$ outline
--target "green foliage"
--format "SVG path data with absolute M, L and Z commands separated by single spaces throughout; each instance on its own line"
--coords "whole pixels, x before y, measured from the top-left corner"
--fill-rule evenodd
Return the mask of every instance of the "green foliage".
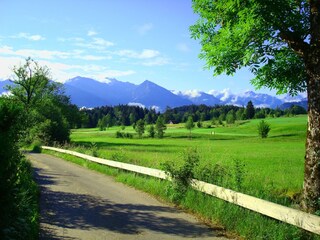
M 133 138 L 133 134 L 126 132 L 116 131 L 116 138 L 125 138 L 132 139 Z
M 270 130 L 271 129 L 269 124 L 263 120 L 261 121 L 260 121 L 257 127 L 258 129 L 258 133 L 261 138 L 267 138 L 268 136 L 268 134 Z
M 226 120 L 227 124 L 234 124 L 236 119 L 236 116 L 234 110 L 230 110 L 227 114 L 226 116 Z
M 112 160 L 122 162 L 127 162 L 128 160 L 128 158 L 124 149 L 120 149 L 119 151 L 115 152 L 111 155 Z
M 275 89 L 280 93 L 295 93 L 306 89 L 306 73 L 304 70 L 303 60 L 301 56 L 302 46 L 307 47 L 306 38 L 311 33 L 310 22 L 310 8 L 309 1 L 266 1 L 262 0 L 252 1 L 242 1 L 224 0 L 220 1 L 206 0 L 193 0 L 193 9 L 201 18 L 190 28 L 193 39 L 200 39 L 202 47 L 200 58 L 206 60 L 207 63 L 206 68 L 214 68 L 214 73 L 218 75 L 224 73 L 230 75 L 234 73 L 242 67 L 249 67 L 256 77 L 253 82 L 258 88 L 263 86 Z
M 149 137 L 154 138 L 155 136 L 155 129 L 154 125 L 150 125 L 148 129 L 149 135 Z
M 199 120 L 197 123 L 197 127 L 200 128 L 202 128 L 202 122 Z
M 245 169 L 245 164 L 241 161 L 237 159 L 235 160 L 234 161 L 234 169 L 233 173 L 235 186 L 235 190 L 240 191 L 244 190 L 243 189 L 244 179 L 246 174 Z
M 164 171 L 170 176 L 172 180 L 172 184 L 168 190 L 169 195 L 171 195 L 171 198 L 173 202 L 179 202 L 185 195 L 187 191 L 190 186 L 191 182 L 194 177 L 194 171 L 195 167 L 199 164 L 199 155 L 196 149 L 189 149 L 185 152 L 184 157 L 184 161 L 182 165 L 181 166 L 177 166 L 174 162 L 165 162 L 162 166 Z
M 230 169 L 216 162 L 213 166 L 210 164 L 202 166 L 198 168 L 195 174 L 196 178 L 205 182 L 214 184 L 220 186 L 225 186 L 226 182 L 231 178 L 231 174 Z
M 165 131 L 167 128 L 165 124 L 163 116 L 160 115 L 157 120 L 156 123 L 155 128 L 156 134 L 158 138 L 163 138 Z
M 196 126 L 195 125 L 193 121 L 193 117 L 191 116 L 189 116 L 187 122 L 185 124 L 185 128 L 189 130 L 189 137 L 191 137 L 191 133 L 192 129 Z
M 31 167 L 20 153 L 18 144 L 21 132 L 24 128 L 24 121 L 25 117 L 22 105 L 15 103 L 9 99 L 0 98 L 0 165 L 1 163 L 0 172 L 0 239 L 33 239 L 37 238 L 38 224 L 37 188 L 32 179 Z
M 106 129 L 105 125 L 104 124 L 102 119 L 99 119 L 97 124 L 97 128 L 98 127 L 100 131 L 105 131 Z
M 144 133 L 145 129 L 145 123 L 143 119 L 139 119 L 141 120 L 138 120 L 136 124 L 135 129 L 138 134 L 139 138 L 141 138 Z
M 247 103 L 246 110 L 246 119 L 253 119 L 255 114 L 255 111 L 252 101 L 250 101 Z
M 40 141 L 36 140 L 37 141 L 34 141 L 32 145 L 32 150 L 30 150 L 34 153 L 41 153 L 42 151 L 42 143 Z
M 14 75 L 13 85 L 6 88 L 11 91 L 12 95 L 10 99 L 22 105 L 26 114 L 25 117 L 25 131 L 26 143 L 30 144 L 35 140 L 39 140 L 47 144 L 52 144 L 55 142 L 63 143 L 64 142 L 69 141 L 70 131 L 70 124 L 75 125 L 78 117 L 77 113 L 78 111 L 75 106 L 70 104 L 70 99 L 63 95 L 62 85 L 52 81 L 50 81 L 50 73 L 48 68 L 40 66 L 38 63 L 29 58 L 26 60 L 24 65 L 14 67 Z
M 81 111 L 87 118 L 83 124 L 87 127 L 93 128 L 97 126 L 98 120 L 106 116 L 107 123 L 106 127 L 109 128 L 113 126 L 120 126 L 122 125 L 127 126 L 134 125 L 140 119 L 144 119 L 147 124 L 154 124 L 156 121 L 159 114 L 153 109 L 148 109 L 137 106 L 121 105 L 116 106 L 107 106 L 97 107 L 93 109 L 84 109 Z
M 91 142 L 90 145 L 91 155 L 95 157 L 96 157 L 100 156 L 98 154 L 98 147 L 96 143 L 95 142 Z

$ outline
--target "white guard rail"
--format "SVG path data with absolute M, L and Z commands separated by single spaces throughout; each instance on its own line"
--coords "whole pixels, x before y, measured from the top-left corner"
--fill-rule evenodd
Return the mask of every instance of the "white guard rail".
M 298 227 L 317 234 L 320 235 L 320 217 L 298 210 L 287 207 L 254 197 L 227 189 L 218 186 L 194 179 L 193 180 L 192 187 L 197 190 L 242 207 L 267 216 Z M 105 165 L 130 171 L 151 176 L 162 179 L 169 179 L 165 172 L 161 170 L 144 167 L 115 161 L 107 160 L 76 152 L 52 147 L 44 146 L 41 148 L 68 154 Z

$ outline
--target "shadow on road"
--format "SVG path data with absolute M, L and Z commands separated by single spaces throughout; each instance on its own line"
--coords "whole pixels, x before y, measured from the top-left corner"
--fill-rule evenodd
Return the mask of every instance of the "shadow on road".
M 49 177 L 42 175 L 40 169 L 35 169 L 35 178 L 41 188 L 41 193 L 42 211 L 41 221 L 50 225 L 54 225 L 62 228 L 73 229 L 103 229 L 124 234 L 138 234 L 144 231 L 151 231 L 173 235 L 183 237 L 206 237 L 221 236 L 219 233 L 221 229 L 215 229 L 216 232 L 209 230 L 207 226 L 196 225 L 183 219 L 175 218 L 166 215 L 166 213 L 179 212 L 173 208 L 164 206 L 152 206 L 136 204 L 118 204 L 108 200 L 93 196 L 84 194 L 77 194 L 58 191 L 55 191 L 49 186 L 55 184 L 55 179 L 54 175 Z M 59 239 L 51 229 L 41 229 L 41 237 L 44 239 Z

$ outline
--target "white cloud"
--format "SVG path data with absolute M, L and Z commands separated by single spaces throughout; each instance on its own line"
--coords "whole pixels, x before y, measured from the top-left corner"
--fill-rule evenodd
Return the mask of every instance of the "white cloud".
M 148 66 L 160 66 L 165 65 L 169 63 L 169 59 L 164 57 L 156 57 L 158 58 L 151 59 L 142 63 L 143 65 Z
M 49 59 L 60 58 L 64 59 L 69 57 L 71 53 L 60 51 L 41 50 L 31 49 L 27 49 L 13 50 L 13 48 L 8 46 L 4 46 L 0 47 L 0 54 L 2 54 L 14 56 L 19 56 L 25 58 L 32 56 L 34 58 L 45 59 Z
M 0 77 L 1 79 L 5 79 L 12 78 L 13 74 L 13 67 L 18 65 L 20 64 L 22 59 L 17 57 L 6 57 L 0 56 L 0 67 L 1 65 L 0 72 Z
M 114 46 L 114 43 L 110 41 L 108 41 L 102 38 L 93 38 L 92 41 L 88 42 L 85 42 L 82 38 L 81 41 L 76 41 L 74 44 L 77 46 L 85 48 L 100 50 L 103 50 L 107 48 L 108 47 Z
M 23 38 L 28 40 L 35 41 L 45 40 L 45 37 L 42 36 L 37 34 L 38 35 L 32 35 L 28 33 L 20 33 L 17 35 L 11 37 L 14 38 Z
M 58 62 L 54 62 L 50 60 L 38 60 L 39 64 L 42 66 L 47 66 L 49 69 L 51 74 L 50 74 L 53 80 L 61 82 L 64 82 L 69 79 L 79 75 L 81 76 L 93 78 L 97 80 L 107 82 L 106 77 L 118 77 L 131 75 L 136 73 L 132 70 L 123 70 L 125 71 L 119 70 L 109 69 L 105 66 L 92 64 L 77 64 L 79 65 L 71 64 L 66 64 Z M 0 73 L 0 78 L 4 79 L 13 78 L 13 67 L 23 64 L 24 60 L 21 58 L 14 56 L 0 56 L 0 66 L 1 64 Z
M 143 59 L 147 59 L 154 58 L 160 55 L 160 52 L 156 50 L 148 49 L 144 49 L 140 52 L 139 52 L 131 50 L 122 50 L 115 52 L 117 55 L 130 58 Z
M 75 58 L 79 59 L 91 61 L 95 61 L 104 60 L 110 59 L 109 60 L 113 58 L 110 56 L 103 56 L 89 55 L 85 55 L 83 56 L 78 56 Z
M 87 36 L 94 36 L 98 34 L 98 33 L 92 30 L 90 30 L 89 32 L 88 30 Z
M 84 51 L 82 50 L 76 49 L 72 51 L 68 52 L 64 51 L 53 51 L 47 50 L 25 49 L 15 50 L 11 47 L 7 46 L 4 46 L 0 47 L 0 54 L 12 56 L 18 56 L 24 58 L 30 57 L 30 56 L 35 59 L 53 60 L 60 59 L 78 59 L 90 61 L 95 61 L 111 59 L 113 58 L 111 56 L 91 55 L 83 55 Z
M 130 102 L 129 101 L 128 106 L 137 106 L 142 108 L 146 108 L 145 105 L 144 105 L 140 103 L 132 102 Z
M 233 94 L 229 88 L 226 88 L 221 91 L 213 90 L 208 91 L 208 94 L 212 95 L 218 98 L 222 101 L 226 101 L 227 100 L 231 97 L 233 97 Z
M 191 98 L 193 98 L 200 97 L 201 95 L 200 91 L 195 89 L 193 90 L 188 90 L 181 92 L 182 94 Z
M 153 29 L 153 24 L 151 23 L 147 23 L 145 24 L 144 24 L 140 26 L 137 27 L 137 30 L 140 35 L 143 35 L 148 34 L 146 33 Z
M 93 38 L 94 42 L 93 40 L 93 44 L 100 46 L 107 47 L 113 46 L 115 44 L 102 38 Z

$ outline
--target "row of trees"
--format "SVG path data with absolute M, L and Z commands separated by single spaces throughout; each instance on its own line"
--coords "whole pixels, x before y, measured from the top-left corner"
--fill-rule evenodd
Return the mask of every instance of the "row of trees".
M 167 108 L 165 112 L 161 114 L 153 109 L 148 109 L 135 106 L 121 105 L 113 107 L 101 107 L 82 111 L 81 114 L 86 116 L 85 120 L 89 118 L 89 122 L 84 122 L 82 123 L 88 127 L 98 127 L 102 130 L 117 125 L 129 126 L 130 125 L 135 126 L 138 120 L 144 120 L 145 124 L 155 124 L 160 115 L 165 123 L 185 123 L 191 115 L 194 122 L 212 121 L 213 124 L 221 124 L 225 122 L 228 124 L 233 124 L 237 120 L 243 120 L 256 118 L 257 119 L 262 119 L 268 117 L 277 117 L 291 115 L 306 114 L 306 110 L 302 107 L 294 105 L 292 107 L 285 110 L 266 108 L 255 108 L 252 102 L 250 100 L 246 107 L 242 107 L 227 105 L 216 106 L 196 105 L 185 106 L 174 108 Z
M 159 138 L 163 138 L 166 128 L 167 128 L 165 123 L 163 117 L 160 115 L 156 121 L 155 125 L 151 124 L 148 128 L 147 130 L 149 134 L 149 137 L 153 138 L 155 137 Z M 146 123 L 144 119 L 139 119 L 134 126 L 136 132 L 137 132 L 139 137 L 141 138 L 144 133 L 146 129 Z
M 127 126 L 132 125 L 142 118 L 148 124 L 154 124 L 158 118 L 159 114 L 153 109 L 148 109 L 137 106 L 120 105 L 112 107 L 108 106 L 100 107 L 92 109 L 84 109 L 81 111 L 82 121 L 81 125 L 84 127 L 94 128 L 92 127 L 106 128 L 111 127 L 115 125 L 122 126 L 120 125 Z

